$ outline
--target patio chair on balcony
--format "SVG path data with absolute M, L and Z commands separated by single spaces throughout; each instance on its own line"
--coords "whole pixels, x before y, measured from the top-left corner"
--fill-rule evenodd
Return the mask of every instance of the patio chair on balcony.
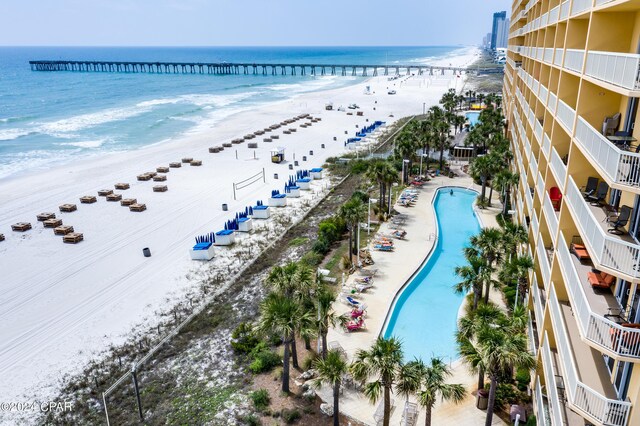
M 570 252 L 574 254 L 581 262 L 588 261 L 590 260 L 590 256 L 587 250 L 580 237 L 574 237 L 570 246 Z
M 585 199 L 589 196 L 593 195 L 596 191 L 598 186 L 599 180 L 597 177 L 588 177 L 586 186 L 582 188 L 584 188 L 583 193 L 582 191 L 583 196 Z
M 549 196 L 555 211 L 559 211 L 561 202 L 562 200 L 562 194 L 559 188 L 557 187 L 551 187 L 549 190 Z
M 601 181 L 598 185 L 597 189 L 595 193 L 586 197 L 586 200 L 592 204 L 590 205 L 598 206 L 604 201 L 607 194 L 609 190 L 609 185 L 605 181 Z
M 608 274 L 604 272 L 588 272 L 587 274 L 588 280 L 593 289 L 606 290 L 610 289 L 610 287 L 616 282 L 616 277 L 612 275 Z
M 624 205 L 620 208 L 620 213 L 616 216 L 611 216 L 607 218 L 607 222 L 612 227 L 608 229 L 608 232 L 617 235 L 621 235 L 625 232 L 621 228 L 627 225 L 632 211 L 631 207 Z
M 620 123 L 621 113 L 617 113 L 612 116 L 605 118 L 602 125 L 602 134 L 605 136 L 609 136 L 614 134 L 617 130 Z

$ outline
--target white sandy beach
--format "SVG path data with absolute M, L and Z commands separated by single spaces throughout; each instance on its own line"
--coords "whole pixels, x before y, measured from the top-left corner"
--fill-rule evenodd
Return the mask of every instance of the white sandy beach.
M 45 400 L 53 396 L 61 378 L 78 371 L 94 355 L 123 340 L 134 325 L 146 322 L 152 324 L 155 311 L 168 309 L 187 287 L 198 284 L 185 276 L 206 266 L 190 260 L 188 253 L 195 236 L 222 229 L 224 221 L 259 199 L 266 201 L 272 189 L 281 189 L 292 171 L 288 169 L 294 153 L 302 168 L 320 167 L 326 158 L 344 152 L 345 130 L 352 136 L 356 128 L 380 119 L 389 123 L 403 116 L 421 113 L 423 108 L 436 104 L 444 91 L 451 87 L 461 88 L 464 78 L 448 75 L 442 76 L 417 76 L 404 80 L 387 81 L 386 77 L 372 78 L 343 89 L 309 93 L 255 110 L 234 115 L 205 132 L 126 153 L 118 153 L 0 182 L 0 231 L 7 239 L 0 244 L 0 394 L 4 401 Z M 323 119 L 290 135 L 282 135 L 282 128 L 274 131 L 281 139 L 265 144 L 260 135 L 255 140 L 260 145 L 255 152 L 244 143 L 215 154 L 208 153 L 208 148 L 304 113 Z M 97 195 L 98 189 L 111 188 L 118 182 L 128 182 L 132 188 L 121 192 L 124 198 L 134 198 L 147 205 L 148 211 L 136 214 L 99 196 L 96 204 L 80 204 L 78 198 L 84 195 Z M 157 182 L 137 182 L 136 176 L 184 157 L 202 160 L 202 167 L 184 166 L 167 174 L 167 193 L 153 193 L 151 187 Z M 38 213 L 50 211 L 84 235 L 85 240 L 77 245 L 63 244 L 61 238 L 35 220 Z M 232 184 L 264 169 L 267 181 L 238 191 L 238 201 L 233 200 Z M 333 102 L 334 108 L 356 103 L 365 114 L 361 117 L 323 108 L 327 102 Z M 272 164 L 268 150 L 277 146 L 285 147 L 289 163 Z M 446 59 L 447 65 L 464 66 L 475 60 L 475 52 L 470 50 L 468 55 Z M 31 222 L 33 229 L 24 233 L 11 232 L 11 223 Z M 64 203 L 76 203 L 79 209 L 71 213 L 59 213 L 58 206 Z M 147 259 L 141 254 L 144 247 L 150 247 L 153 256 Z M 387 95 L 387 88 L 397 90 L 397 95 Z M 229 212 L 222 211 L 221 203 L 229 204 Z M 364 95 L 366 85 L 376 94 Z M 6 413 L 0 422 L 10 424 Z

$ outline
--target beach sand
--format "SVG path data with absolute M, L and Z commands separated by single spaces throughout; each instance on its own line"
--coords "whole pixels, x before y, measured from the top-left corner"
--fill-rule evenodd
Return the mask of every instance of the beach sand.
M 232 116 L 207 131 L 133 151 L 111 154 L 0 182 L 0 231 L 7 239 L 0 243 L 0 323 L 0 393 L 5 401 L 20 401 L 26 398 L 44 401 L 54 395 L 61 381 L 111 345 L 121 343 L 135 324 L 153 324 L 154 311 L 169 309 L 188 287 L 199 285 L 186 277 L 206 268 L 206 264 L 190 260 L 188 252 L 196 236 L 218 230 L 238 211 L 260 199 L 266 202 L 271 190 L 283 188 L 294 153 L 302 168 L 320 167 L 326 158 L 344 153 L 345 130 L 352 136 L 357 128 L 381 119 L 389 124 L 399 117 L 422 113 L 423 108 L 436 104 L 441 95 L 450 87 L 461 88 L 464 78 L 448 74 L 444 76 L 417 76 L 389 81 L 384 77 L 369 78 L 346 88 L 302 94 L 293 99 Z M 265 144 L 260 135 L 254 139 L 259 145 L 255 152 L 244 143 L 211 155 L 207 149 L 305 112 L 323 120 L 307 128 L 299 128 L 291 135 L 282 135 L 282 128 L 274 132 L 281 138 Z M 130 189 L 117 192 L 146 204 L 147 210 L 137 214 L 100 196 L 95 204 L 79 204 L 79 196 L 96 194 L 99 189 L 112 188 L 119 182 L 130 183 Z M 84 234 L 84 241 L 75 245 L 63 244 L 62 239 L 36 221 L 36 214 L 52 211 L 67 224 Z M 184 158 L 192 157 L 203 162 L 201 167 L 182 166 L 167 173 L 168 192 L 158 193 L 151 191 L 158 182 L 138 182 L 136 176 Z M 266 179 L 239 191 L 234 202 L 232 184 L 260 172 L 264 167 Z M 356 102 L 364 113 L 362 117 L 324 108 L 331 101 L 335 108 Z M 284 146 L 289 163 L 275 164 L 270 162 L 269 149 Z M 445 59 L 454 66 L 468 65 L 476 58 L 474 51 L 465 56 Z M 11 232 L 11 223 L 30 221 L 34 228 L 24 233 Z M 79 209 L 71 213 L 59 213 L 58 206 L 64 203 L 76 203 Z M 150 247 L 152 257 L 141 255 L 144 247 Z M 222 211 L 221 204 L 228 203 L 229 211 Z M 364 94 L 367 85 L 374 94 Z M 9 421 L 6 412 L 0 423 Z M 386 94 L 393 89 L 396 95 Z

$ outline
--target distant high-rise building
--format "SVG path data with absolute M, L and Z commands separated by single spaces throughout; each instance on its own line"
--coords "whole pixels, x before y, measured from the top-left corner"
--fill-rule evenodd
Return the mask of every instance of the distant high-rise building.
M 493 14 L 493 20 L 491 36 L 491 43 L 490 48 L 495 49 L 501 47 L 507 47 L 508 32 L 509 26 L 509 21 L 506 16 L 506 11 L 501 11 Z
M 490 31 L 486 36 L 486 41 L 484 45 L 484 46 L 486 49 L 490 49 L 491 47 L 491 37 L 492 33 Z

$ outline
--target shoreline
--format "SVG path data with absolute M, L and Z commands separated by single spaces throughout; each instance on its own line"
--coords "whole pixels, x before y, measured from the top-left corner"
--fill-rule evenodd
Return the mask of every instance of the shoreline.
M 290 171 L 283 166 L 269 163 L 266 151 L 282 143 L 288 152 L 307 153 L 310 147 L 317 152 L 301 165 L 309 168 L 322 165 L 326 157 L 343 152 L 344 129 L 353 129 L 367 118 L 389 121 L 389 114 L 399 117 L 421 108 L 425 99 L 434 104 L 449 86 L 450 74 L 423 88 L 418 78 L 409 78 L 394 97 L 386 94 L 387 79 L 377 77 L 365 80 L 379 92 L 377 96 L 363 95 L 361 88 L 364 81 L 344 88 L 311 93 L 231 117 L 205 134 L 105 157 L 83 164 L 65 166 L 0 184 L 8 200 L 0 210 L 0 227 L 8 239 L 0 244 L 0 253 L 8 278 L 0 287 L 8 297 L 2 306 L 5 314 L 1 315 L 10 327 L 2 332 L 3 344 L 0 348 L 0 370 L 7 379 L 0 388 L 4 396 L 17 398 L 33 392 L 39 399 L 55 392 L 62 377 L 77 371 L 113 344 L 124 341 L 132 328 L 140 324 L 153 324 L 156 311 L 169 308 L 189 290 L 198 285 L 197 278 L 206 276 L 206 267 L 186 259 L 194 235 L 214 230 L 235 212 L 283 184 Z M 149 211 L 136 216 L 101 200 L 95 205 L 80 205 L 77 212 L 60 215 L 88 238 L 77 246 L 64 245 L 38 226 L 28 233 L 17 235 L 5 229 L 14 221 L 28 220 L 35 224 L 34 216 L 41 211 L 53 211 L 59 203 L 72 202 L 79 196 L 123 180 L 128 178 L 132 184 L 126 195 L 134 195 L 149 203 Z M 205 154 L 206 148 L 302 112 L 322 117 L 323 121 L 271 144 L 259 142 L 259 160 L 253 160 L 245 144 L 238 147 L 243 156 L 236 160 L 231 149 L 219 154 Z M 168 174 L 169 193 L 153 194 L 140 183 L 133 180 L 136 174 L 189 154 L 204 161 L 202 167 L 177 169 Z M 261 167 L 265 167 L 268 183 L 248 189 L 231 203 L 231 183 Z M 360 117 L 322 109 L 328 96 L 346 104 L 357 102 L 367 115 Z M 140 247 L 150 246 L 154 255 L 146 261 L 140 254 Z M 229 202 L 229 212 L 220 211 L 221 202 Z M 283 175 L 279 180 L 272 179 L 274 171 Z M 323 151 L 319 147 L 321 142 L 328 146 Z

